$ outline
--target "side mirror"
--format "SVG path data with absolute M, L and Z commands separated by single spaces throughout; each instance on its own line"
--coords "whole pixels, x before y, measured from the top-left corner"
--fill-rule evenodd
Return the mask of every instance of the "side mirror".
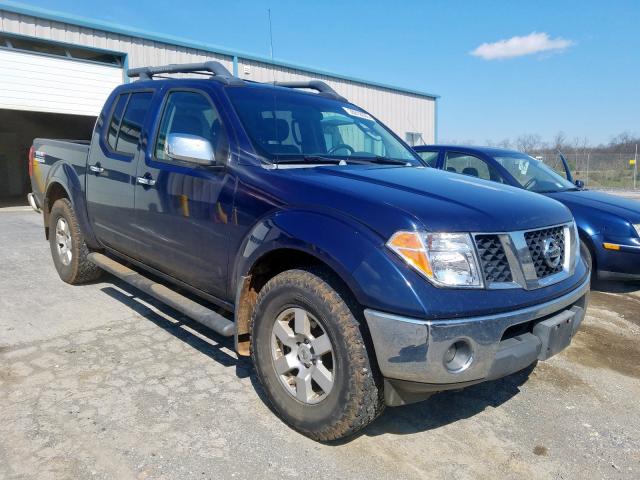
M 586 186 L 585 185 L 584 181 L 580 180 L 575 180 L 575 182 L 574 183 L 577 188 L 582 189 Z
M 167 135 L 164 150 L 165 154 L 171 159 L 189 162 L 203 166 L 210 166 L 215 165 L 215 155 L 211 144 L 207 139 L 194 135 L 177 133 Z

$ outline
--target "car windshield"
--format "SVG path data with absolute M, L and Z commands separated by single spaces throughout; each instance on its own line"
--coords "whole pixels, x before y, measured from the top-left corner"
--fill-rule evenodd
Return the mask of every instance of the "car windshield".
M 554 171 L 542 162 L 524 154 L 514 152 L 504 155 L 494 156 L 495 160 L 510 173 L 520 186 L 528 190 L 539 193 L 545 193 L 570 190 L 576 189 L 574 185 Z
M 267 161 L 275 163 L 364 163 L 369 162 L 416 166 L 423 165 L 416 155 L 384 126 L 363 110 L 351 104 L 315 94 L 309 94 L 287 89 L 248 87 L 244 88 L 228 88 L 227 92 L 255 148 Z

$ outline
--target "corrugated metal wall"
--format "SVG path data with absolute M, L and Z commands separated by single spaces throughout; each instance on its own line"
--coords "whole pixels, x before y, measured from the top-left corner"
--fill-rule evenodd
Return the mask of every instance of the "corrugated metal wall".
M 379 118 L 404 139 L 406 132 L 420 133 L 425 143 L 433 143 L 435 139 L 435 100 L 427 97 L 324 75 L 315 74 L 299 69 L 292 69 L 239 58 L 238 62 L 239 66 L 238 73 L 240 77 L 257 81 L 318 79 L 326 81 L 342 95 Z M 128 54 L 129 67 L 205 61 L 213 59 L 219 61 L 232 71 L 233 67 L 233 57 L 205 51 L 77 26 L 72 24 L 57 22 L 0 10 L 0 30 L 11 33 L 26 35 L 63 42 L 104 49 Z

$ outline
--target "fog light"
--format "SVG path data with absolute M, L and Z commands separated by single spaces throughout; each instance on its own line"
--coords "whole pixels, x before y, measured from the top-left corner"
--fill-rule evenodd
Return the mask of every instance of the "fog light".
M 456 373 L 467 369 L 472 362 L 472 350 L 470 344 L 462 339 L 454 343 L 448 348 L 443 357 L 443 359 L 445 366 L 450 372 Z

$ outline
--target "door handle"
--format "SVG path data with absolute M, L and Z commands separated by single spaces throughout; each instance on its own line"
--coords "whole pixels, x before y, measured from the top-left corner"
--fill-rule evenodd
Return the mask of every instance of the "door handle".
M 137 177 L 137 183 L 143 185 L 147 186 L 151 186 L 155 185 L 156 182 L 152 178 L 145 176 L 141 177 Z
M 89 170 L 94 173 L 99 174 L 104 172 L 104 168 L 99 165 L 101 164 L 97 164 L 95 165 L 91 165 L 89 166 Z

